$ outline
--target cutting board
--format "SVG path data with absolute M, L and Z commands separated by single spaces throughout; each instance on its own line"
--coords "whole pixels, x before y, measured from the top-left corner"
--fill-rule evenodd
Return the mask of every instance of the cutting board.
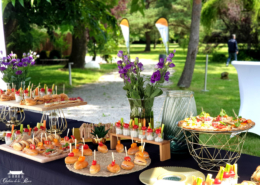
M 60 159 L 65 157 L 69 154 L 67 153 L 66 153 L 56 156 L 51 157 L 47 157 L 40 155 L 33 156 L 29 155 L 26 154 L 21 151 L 17 151 L 12 148 L 13 147 L 8 146 L 5 144 L 1 145 L 0 146 L 0 150 L 2 150 L 13 154 L 18 155 L 25 158 L 41 163 L 45 163 Z

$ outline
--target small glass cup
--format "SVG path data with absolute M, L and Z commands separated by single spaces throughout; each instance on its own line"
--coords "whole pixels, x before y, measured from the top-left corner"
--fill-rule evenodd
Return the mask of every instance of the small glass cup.
M 148 140 L 154 140 L 153 130 L 152 129 L 148 129 L 147 131 L 146 138 Z
M 130 132 L 131 137 L 136 138 L 138 138 L 138 130 L 134 128 L 132 128 L 132 130 Z
M 9 146 L 12 142 L 11 137 L 12 134 L 10 133 L 6 133 L 5 140 L 5 144 Z
M 16 94 L 15 97 L 16 102 L 19 103 L 22 101 L 23 97 L 21 96 Z
M 16 139 L 20 138 L 18 137 L 22 135 L 21 134 L 20 130 L 17 130 L 15 133 L 15 139 Z
M 137 136 L 141 139 L 145 139 L 146 137 L 146 130 L 139 130 L 139 135 Z
M 157 133 L 157 137 L 156 135 L 155 140 L 157 142 L 163 142 L 164 138 L 164 137 L 163 133 Z
M 123 135 L 125 136 L 129 136 L 130 134 L 130 132 L 129 128 L 125 128 L 124 126 L 123 131 Z
M 123 133 L 121 126 L 120 127 L 116 127 L 116 134 L 122 135 Z

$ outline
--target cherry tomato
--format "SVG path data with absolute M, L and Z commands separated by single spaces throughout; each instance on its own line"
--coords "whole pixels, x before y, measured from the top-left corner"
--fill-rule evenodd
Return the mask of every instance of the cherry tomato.
M 69 153 L 68 156 L 70 157 L 74 157 L 74 153 Z
M 51 154 L 51 152 L 46 152 L 48 153 L 44 153 L 47 155 Z
M 41 126 L 40 127 L 41 130 L 45 130 L 45 127 Z
M 222 124 L 218 125 L 218 128 L 221 129 L 226 128 L 226 126 L 224 125 L 220 125 Z
M 35 126 L 34 131 L 38 131 L 38 128 L 36 127 Z
M 147 130 L 147 127 L 142 127 L 142 130 Z
M 206 185 L 208 184 L 204 181 L 203 180 L 202 185 Z
M 35 145 L 34 144 L 30 144 L 30 149 L 34 150 L 35 149 Z
M 86 143 L 83 147 L 84 149 L 88 149 L 89 147 Z
M 228 173 L 230 173 L 230 177 L 235 177 L 235 172 L 233 170 L 229 170 L 231 171 Z
M 214 180 L 214 184 L 221 184 L 221 180 L 217 178 Z
M 50 143 L 50 141 L 47 140 L 43 142 L 46 144 L 47 145 L 51 144 Z
M 138 125 L 134 125 L 133 128 L 134 129 L 138 129 Z
M 25 128 L 24 127 L 24 132 L 29 132 L 29 129 Z
M 45 92 L 45 89 L 43 88 L 40 89 L 41 92 Z
M 160 134 L 161 132 L 160 128 L 159 130 L 158 128 L 156 131 L 156 134 Z
M 96 165 L 97 163 L 97 161 L 93 160 L 92 165 Z
M 66 135 L 64 138 L 65 141 L 68 141 L 69 139 L 68 135 L 67 137 Z
M 71 135 L 71 137 L 74 141 L 75 140 L 75 136 L 73 135 Z
M 111 166 L 114 166 L 115 165 L 115 161 L 116 160 L 112 161 Z
M 104 145 L 102 144 L 104 143 L 100 142 L 97 144 L 102 147 Z
M 230 177 L 230 173 L 228 172 L 224 172 L 223 178 L 229 178 Z
M 127 156 L 123 159 L 126 161 L 131 161 L 131 158 L 128 156 Z
M 124 128 L 128 128 L 127 129 L 129 128 L 129 124 L 125 123 L 124 126 Z
M 119 122 L 117 122 L 116 125 L 116 127 L 121 127 L 121 123 Z

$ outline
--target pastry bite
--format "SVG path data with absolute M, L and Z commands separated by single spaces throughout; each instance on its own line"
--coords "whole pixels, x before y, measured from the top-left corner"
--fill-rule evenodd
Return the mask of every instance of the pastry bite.
M 124 160 L 121 165 L 121 168 L 125 170 L 130 170 L 134 168 L 134 163 L 132 162 L 130 157 L 128 156 L 127 155 L 124 159 Z
M 51 95 L 44 95 L 43 98 L 45 102 L 52 102 L 52 98 Z
M 32 106 L 36 105 L 36 101 L 35 100 L 31 98 L 27 98 L 26 100 L 25 98 L 25 102 L 27 106 Z
M 14 143 L 12 147 L 13 147 L 14 150 L 21 151 L 24 149 L 24 145 L 18 142 L 17 142 L 15 143 Z
M 6 95 L 7 94 L 2 94 L 0 100 L 1 101 L 10 101 L 10 96 Z
M 122 153 L 124 150 L 124 145 L 122 144 L 121 143 L 119 139 L 117 142 L 116 149 L 116 150 L 118 153 Z
M 132 147 L 128 149 L 128 155 L 135 155 L 139 150 L 139 148 L 138 148 L 136 143 L 132 143 L 131 146 Z
M 112 156 L 113 160 L 112 163 L 107 166 L 107 170 L 111 172 L 112 173 L 119 173 L 120 171 L 120 166 L 119 165 L 115 163 L 114 156 L 113 152 L 112 151 Z
M 33 144 L 28 142 L 29 141 L 21 140 L 20 142 L 23 146 L 25 148 L 29 148 L 30 146 L 30 144 Z
M 101 165 L 97 164 L 96 157 L 96 150 L 94 150 L 94 161 L 93 159 L 92 164 L 90 168 L 90 174 L 95 174 L 99 172 L 100 170 L 100 166 Z
M 84 144 L 83 147 L 83 155 L 86 156 L 92 156 L 92 151 L 87 144 Z
M 85 162 L 85 157 L 84 156 L 80 156 L 76 162 L 74 164 L 74 169 L 78 170 L 86 168 L 88 166 L 88 162 L 86 160 Z
M 47 149 L 41 154 L 44 155 L 46 157 L 52 157 L 60 155 L 62 152 L 63 154 L 63 151 L 58 149 Z
M 55 140 L 54 138 L 52 143 L 54 147 L 60 148 L 62 146 L 58 139 L 55 138 Z
M 63 94 L 60 94 L 61 99 L 63 99 L 65 101 L 69 100 L 69 98 L 66 94 L 62 93 Z
M 108 151 L 108 149 L 106 145 L 105 145 L 101 142 L 99 142 L 98 145 L 98 151 L 102 153 L 107 153 Z
M 73 164 L 78 161 L 78 157 L 73 155 L 75 154 L 71 152 L 72 153 L 69 153 L 67 157 L 65 159 L 65 164 Z
M 73 149 L 72 151 L 74 154 L 74 156 L 79 157 L 81 156 L 81 151 L 80 153 L 79 149 L 75 149 L 77 148 Z
M 53 102 L 54 101 L 60 101 L 61 100 L 61 96 L 56 94 L 52 95 Z
M 136 156 L 134 160 L 134 163 L 138 165 L 147 165 L 147 161 L 142 157 L 138 156 Z
M 41 154 L 47 149 L 43 146 L 43 142 L 38 142 L 38 144 L 36 148 L 37 151 L 38 149 L 38 153 Z
M 38 150 L 36 150 L 36 148 L 34 144 L 30 144 L 30 148 L 24 148 L 23 152 L 28 155 L 29 155 L 33 156 L 38 155 Z
M 12 92 L 9 96 L 10 101 L 11 100 L 15 100 L 15 92 Z
M 47 140 L 43 142 L 45 143 L 44 146 L 46 149 L 53 149 L 54 147 L 51 143 L 51 141 Z
M 143 151 L 139 151 L 134 155 L 136 156 L 140 156 L 144 158 L 145 159 L 149 159 L 149 155 L 148 152 L 145 151 L 141 152 Z
M 37 105 L 44 104 L 44 98 L 40 97 L 41 96 L 37 96 L 33 99 L 35 100 Z

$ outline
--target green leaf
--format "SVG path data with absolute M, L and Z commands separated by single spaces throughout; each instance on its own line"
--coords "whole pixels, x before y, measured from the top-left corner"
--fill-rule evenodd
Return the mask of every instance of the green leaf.
M 32 78 L 30 77 L 28 77 L 24 80 L 27 81 L 28 81 Z
M 153 98 L 161 95 L 162 93 L 163 95 L 163 91 L 161 89 L 157 89 L 151 94 L 150 98 Z
M 34 0 L 31 0 L 31 6 L 33 6 L 34 2 Z
M 45 0 L 48 2 L 51 4 L 51 0 Z
M 12 0 L 12 5 L 15 6 L 15 4 L 16 0 Z
M 19 0 L 20 4 L 24 7 L 24 0 Z

